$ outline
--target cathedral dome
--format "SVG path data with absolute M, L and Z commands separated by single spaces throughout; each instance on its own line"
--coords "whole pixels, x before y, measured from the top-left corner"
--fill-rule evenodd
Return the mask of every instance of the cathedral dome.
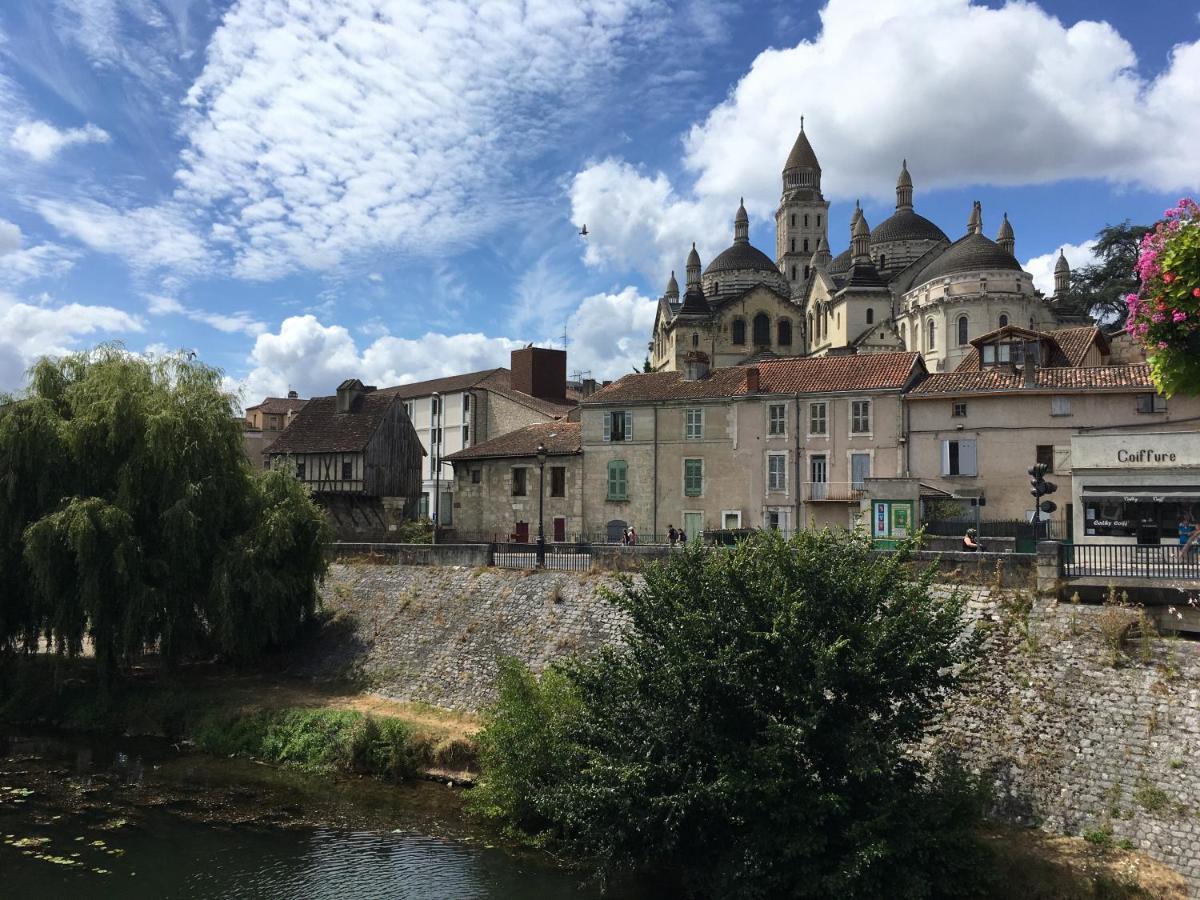
M 828 271 L 832 274 L 838 274 L 846 272 L 850 269 L 852 261 L 852 247 L 847 249 L 834 257 L 828 267 Z
M 979 233 L 970 233 L 955 242 L 927 266 L 914 281 L 915 286 L 946 276 L 982 270 L 1002 270 L 1023 271 L 1019 262 L 996 243 Z
M 948 237 L 935 223 L 909 209 L 899 209 L 871 231 L 871 245 L 897 241 L 932 241 L 936 242 L 949 241 Z
M 718 273 L 733 271 L 758 271 L 769 272 L 774 276 L 779 276 L 779 270 L 770 258 L 747 242 L 736 242 L 715 257 L 704 271 L 706 276 Z

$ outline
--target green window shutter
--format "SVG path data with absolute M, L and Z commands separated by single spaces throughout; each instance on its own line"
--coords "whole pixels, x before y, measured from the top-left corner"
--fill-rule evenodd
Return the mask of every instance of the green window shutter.
M 608 468 L 608 500 L 626 500 L 627 484 L 627 468 L 624 461 L 609 461 Z
M 607 442 L 611 440 L 612 412 L 603 412 L 603 441 Z

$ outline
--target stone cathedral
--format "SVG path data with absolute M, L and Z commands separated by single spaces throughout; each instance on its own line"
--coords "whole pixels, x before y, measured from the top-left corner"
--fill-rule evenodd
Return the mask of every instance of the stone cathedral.
M 920 350 L 930 371 L 951 371 L 971 348 L 968 341 L 1009 324 L 1037 330 L 1091 322 L 1065 301 L 1070 271 L 1061 251 L 1055 269 L 1055 295 L 1045 298 L 1014 256 L 1015 233 L 1005 213 L 994 240 L 983 235 L 983 212 L 977 201 L 970 210 L 965 233 L 954 240 L 914 208 L 913 182 L 904 161 L 897 180 L 895 213 L 872 228 L 857 206 L 848 225 L 849 247 L 834 257 L 830 250 L 828 204 L 821 193 L 821 166 L 802 127 L 782 170 L 782 195 L 776 215 L 775 261 L 749 243 L 749 220 L 743 203 L 735 214 L 732 244 L 704 267 L 694 244 L 686 261 L 686 279 L 682 295 L 674 272 L 659 302 L 649 349 L 653 370 L 684 370 L 685 357 L 705 358 L 715 368 L 783 356 L 823 355 Z

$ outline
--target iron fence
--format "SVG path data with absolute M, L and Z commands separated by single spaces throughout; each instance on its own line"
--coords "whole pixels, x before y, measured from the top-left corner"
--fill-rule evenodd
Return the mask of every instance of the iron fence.
M 1200 588 L 1200 553 L 1193 549 L 1184 554 L 1178 545 L 1093 544 L 1062 544 L 1060 550 L 1060 574 L 1067 578 L 1082 577 L 1151 578 L 1195 581 Z
M 560 571 L 590 571 L 592 560 L 589 546 L 585 544 L 547 543 L 544 550 L 544 556 L 539 567 L 539 549 L 537 543 L 520 543 L 505 542 L 493 543 L 491 553 L 492 565 L 500 568 L 529 569 L 541 568 Z
M 927 535 L 942 537 L 960 537 L 969 529 L 977 528 L 979 538 L 1016 538 L 1033 537 L 1033 524 L 1022 519 L 1002 520 L 982 520 L 977 527 L 974 519 L 956 519 L 924 522 L 924 528 Z M 1040 522 L 1038 540 L 1066 540 L 1069 535 L 1069 524 L 1065 518 Z

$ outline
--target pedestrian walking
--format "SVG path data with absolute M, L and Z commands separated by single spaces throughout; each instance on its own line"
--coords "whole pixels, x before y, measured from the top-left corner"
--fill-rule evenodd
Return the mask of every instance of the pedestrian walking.
M 629 533 L 629 541 L 630 545 L 637 545 L 637 535 L 635 526 L 630 526 Z
M 668 530 L 668 537 L 670 546 L 674 547 L 676 545 L 678 538 L 678 534 L 672 523 Z

